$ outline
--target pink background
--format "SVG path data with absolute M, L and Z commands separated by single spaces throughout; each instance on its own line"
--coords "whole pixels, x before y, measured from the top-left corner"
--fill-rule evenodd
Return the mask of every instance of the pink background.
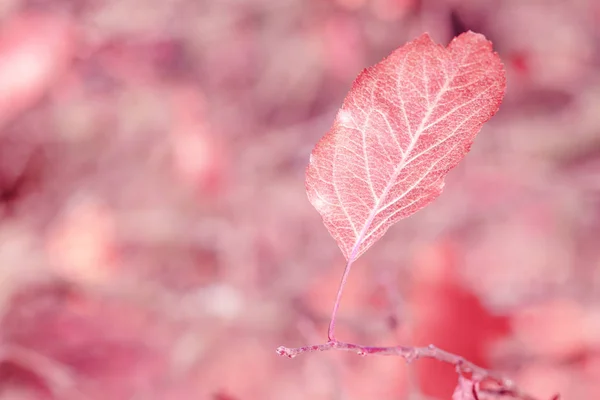
M 368 345 L 434 344 L 513 377 L 522 388 L 544 400 L 559 392 L 566 399 L 600 399 L 600 69 L 600 3 L 594 0 L 553 1 L 533 0 L 150 0 L 44 1 L 4 0 L 0 7 L 0 399 L 221 400 L 295 400 L 306 399 L 449 400 L 457 378 L 452 368 L 424 360 L 408 365 L 401 359 L 335 353 L 307 354 L 292 360 L 276 356 L 275 347 L 323 343 L 344 260 L 305 196 L 304 171 L 312 147 L 326 131 L 357 73 L 426 30 L 441 44 L 467 28 L 487 35 L 506 64 L 509 88 L 500 111 L 484 128 L 466 159 L 449 176 L 443 195 L 430 206 L 394 227 L 355 264 L 343 301 L 337 328 L 339 339 Z

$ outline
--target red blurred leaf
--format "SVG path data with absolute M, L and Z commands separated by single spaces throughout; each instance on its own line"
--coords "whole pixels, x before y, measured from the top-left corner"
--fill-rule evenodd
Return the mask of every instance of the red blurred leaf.
M 307 171 L 306 184 L 309 200 L 322 216 L 325 225 L 338 244 L 347 260 L 355 260 L 380 238 L 392 224 L 426 206 L 441 193 L 446 175 L 468 152 L 475 137 L 484 123 L 496 113 L 502 100 L 505 87 L 505 73 L 500 59 L 483 35 L 467 32 L 454 39 L 447 48 L 436 45 L 427 33 L 398 49 L 381 62 L 363 71 L 356 80 L 337 115 L 332 128 L 320 141 L 313 150 Z
M 494 315 L 483 305 L 478 297 L 462 284 L 459 271 L 464 254 L 468 249 L 455 240 L 445 237 L 416 250 L 414 259 L 411 265 L 412 272 L 410 289 L 407 293 L 407 313 L 412 316 L 412 339 L 416 345 L 434 343 L 441 348 L 463 357 L 484 368 L 490 368 L 490 352 L 498 342 L 511 333 L 509 319 L 501 315 Z M 432 398 L 449 399 L 456 385 L 456 371 L 452 366 L 432 360 L 422 360 L 414 366 L 417 380 L 422 394 Z

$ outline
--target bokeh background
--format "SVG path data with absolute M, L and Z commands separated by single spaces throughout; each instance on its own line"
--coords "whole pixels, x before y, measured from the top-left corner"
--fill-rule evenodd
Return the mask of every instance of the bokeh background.
M 357 73 L 426 30 L 441 44 L 468 28 L 487 35 L 506 64 L 509 88 L 500 111 L 484 128 L 467 158 L 449 176 L 444 194 L 430 206 L 397 225 L 356 264 L 343 300 L 338 325 L 339 339 L 373 345 L 434 344 L 509 375 L 537 398 L 600 399 L 600 3 L 594 0 L 76 0 L 2 0 L 0 8 L 0 399 L 205 400 L 449 400 L 457 378 L 452 368 L 424 360 L 407 366 L 402 359 L 313 352 L 291 360 L 277 356 L 274 348 L 323 342 L 344 260 L 304 194 L 304 171 L 312 146 L 325 133 Z

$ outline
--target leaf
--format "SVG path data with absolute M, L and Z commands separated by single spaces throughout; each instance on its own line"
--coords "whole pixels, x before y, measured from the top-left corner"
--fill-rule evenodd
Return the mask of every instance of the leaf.
M 460 375 L 459 376 L 458 383 L 454 391 L 452 396 L 452 400 L 477 400 L 474 384 L 472 381 L 467 379 Z
M 429 35 L 425 34 L 395 51 L 381 62 L 363 71 L 355 81 L 336 117 L 332 128 L 317 144 L 312 152 L 306 174 L 306 187 L 309 200 L 321 215 L 325 226 L 336 241 L 348 261 L 354 261 L 371 246 L 396 222 L 409 216 L 430 203 L 442 192 L 445 176 L 465 156 L 482 125 L 496 113 L 503 98 L 506 82 L 504 68 L 498 55 L 492 51 L 492 44 L 481 34 L 467 32 L 455 38 L 446 48 L 433 42 Z

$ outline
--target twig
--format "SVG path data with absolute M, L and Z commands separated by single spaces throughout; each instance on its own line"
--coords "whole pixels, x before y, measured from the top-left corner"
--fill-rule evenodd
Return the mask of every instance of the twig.
M 333 340 L 323 344 L 307 346 L 295 348 L 290 348 L 283 346 L 278 347 L 276 351 L 280 355 L 293 358 L 303 353 L 319 351 L 339 350 L 343 351 L 354 352 L 361 356 L 372 355 L 399 356 L 405 359 L 407 363 L 423 358 L 434 359 L 449 364 L 454 365 L 458 374 L 462 376 L 469 375 L 474 382 L 480 382 L 487 381 L 495 383 L 498 387 L 487 389 L 481 389 L 481 391 L 490 394 L 499 394 L 523 400 L 537 400 L 534 398 L 524 393 L 516 387 L 513 381 L 475 364 L 458 355 L 440 349 L 433 345 L 422 347 L 403 346 L 381 347 L 364 346 Z M 559 400 L 555 396 L 552 400 Z

